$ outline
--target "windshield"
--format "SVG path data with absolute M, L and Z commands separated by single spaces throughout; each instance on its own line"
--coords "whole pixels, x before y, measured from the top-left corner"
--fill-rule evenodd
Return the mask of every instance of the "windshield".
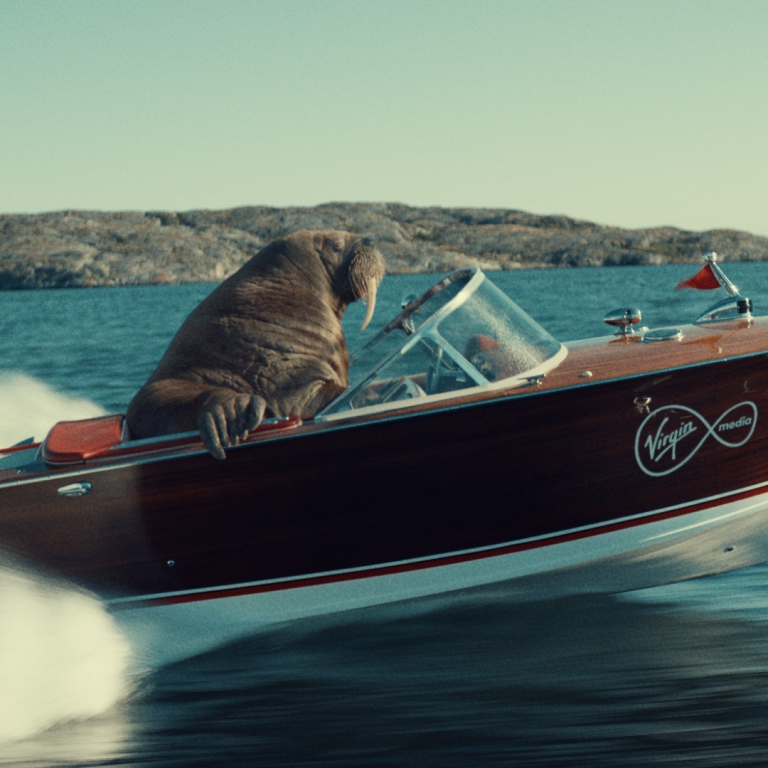
M 317 415 L 319 419 L 338 418 L 360 410 L 375 411 L 411 404 L 446 398 L 459 391 L 480 388 L 492 389 L 519 386 L 555 367 L 565 357 L 566 349 L 524 312 L 477 269 L 464 269 L 451 274 L 409 305 L 391 322 L 351 357 L 349 388 Z

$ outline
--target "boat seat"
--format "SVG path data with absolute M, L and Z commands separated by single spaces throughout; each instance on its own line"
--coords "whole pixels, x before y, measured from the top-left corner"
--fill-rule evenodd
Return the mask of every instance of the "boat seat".
M 515 376 L 520 373 L 520 366 L 508 349 L 498 340 L 483 334 L 476 334 L 469 339 L 466 346 L 464 357 L 490 382 Z
M 106 416 L 76 421 L 59 421 L 50 431 L 43 445 L 42 456 L 45 463 L 56 464 L 80 463 L 103 453 L 123 441 L 123 432 L 124 414 L 111 414 Z

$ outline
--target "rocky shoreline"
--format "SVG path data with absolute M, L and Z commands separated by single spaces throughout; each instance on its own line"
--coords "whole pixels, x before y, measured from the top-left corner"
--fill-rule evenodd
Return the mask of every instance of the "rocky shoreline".
M 28 215 L 0 215 L 0 290 L 175 283 L 220 282 L 273 239 L 299 229 L 343 229 L 370 236 L 385 256 L 389 273 L 444 272 L 469 265 L 488 270 L 530 268 L 657 264 L 698 261 L 703 253 L 714 249 L 726 261 L 758 261 L 768 259 L 768 238 L 734 230 L 687 231 L 672 227 L 628 229 L 599 225 L 562 216 L 542 216 L 515 210 L 467 208 L 420 208 L 397 204 L 334 203 L 311 207 L 247 207 L 216 211 L 202 210 L 183 212 L 105 212 L 67 211 Z

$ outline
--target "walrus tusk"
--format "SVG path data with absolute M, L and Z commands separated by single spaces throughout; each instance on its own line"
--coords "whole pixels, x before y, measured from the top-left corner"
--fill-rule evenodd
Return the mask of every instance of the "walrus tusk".
M 369 279 L 367 285 L 367 293 L 362 297 L 364 302 L 367 301 L 367 311 L 362 325 L 360 329 L 361 332 L 366 329 L 373 315 L 376 303 L 377 287 L 377 281 L 374 279 Z

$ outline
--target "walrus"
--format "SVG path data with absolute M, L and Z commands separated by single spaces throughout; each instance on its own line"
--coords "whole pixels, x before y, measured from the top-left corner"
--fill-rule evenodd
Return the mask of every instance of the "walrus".
M 368 239 L 343 231 L 302 231 L 297 232 L 271 242 L 210 294 L 183 322 L 151 377 L 132 399 L 126 414 L 129 432 L 133 439 L 199 430 L 205 447 L 216 458 L 225 459 L 225 448 L 239 444 L 265 417 L 296 416 L 310 418 L 348 386 L 349 356 L 340 320 L 348 305 L 359 299 L 368 303 L 362 331 L 373 316 L 377 290 L 386 270 L 383 257 Z

